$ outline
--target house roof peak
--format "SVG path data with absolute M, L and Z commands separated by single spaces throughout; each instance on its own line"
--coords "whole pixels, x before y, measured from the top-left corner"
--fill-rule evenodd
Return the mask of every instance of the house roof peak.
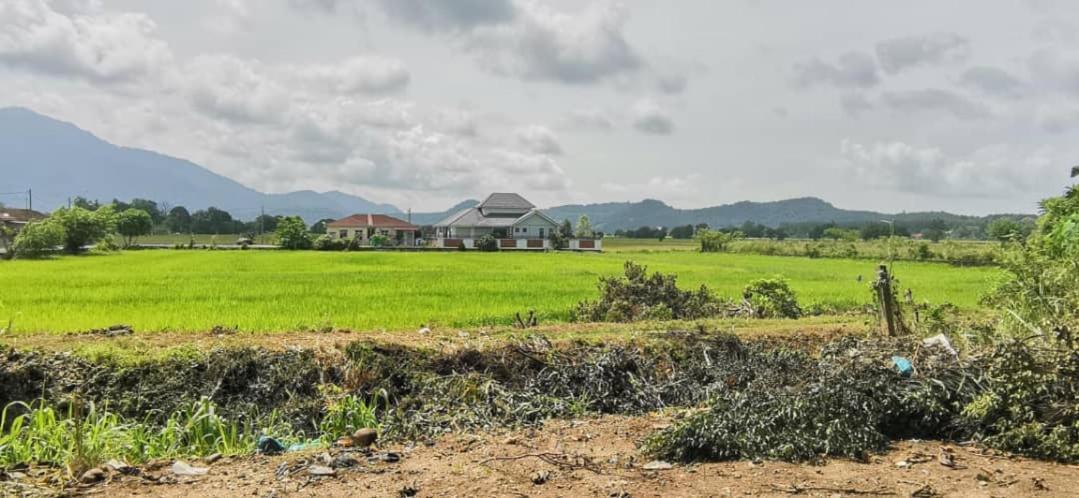
M 535 208 L 536 206 L 516 193 L 491 193 L 478 207 L 481 209 L 514 209 L 529 210 Z

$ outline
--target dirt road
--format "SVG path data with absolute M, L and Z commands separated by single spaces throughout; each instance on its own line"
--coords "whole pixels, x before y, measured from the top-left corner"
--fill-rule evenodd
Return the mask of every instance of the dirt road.
M 983 449 L 936 442 L 901 441 L 887 454 L 873 456 L 868 464 L 836 459 L 811 465 L 748 461 L 671 466 L 647 461 L 636 448 L 641 438 L 670 422 L 664 415 L 628 418 L 612 416 L 574 421 L 551 421 L 541 429 L 445 436 L 434 444 L 409 447 L 394 445 L 376 449 L 369 460 L 365 454 L 351 453 L 360 462 L 351 468 L 338 468 L 333 476 L 312 477 L 309 465 L 319 464 L 321 451 L 272 457 L 247 457 L 210 464 L 207 476 L 175 477 L 167 467 L 142 472 L 163 482 L 159 484 L 134 476 L 113 477 L 112 481 L 78 490 L 108 496 L 318 496 L 322 497 L 371 496 L 643 497 L 694 496 L 1022 496 L 1055 497 L 1075 496 L 1079 489 L 1079 466 L 1064 465 L 994 454 Z M 401 456 L 399 462 L 384 462 L 387 451 Z M 330 450 L 330 460 L 339 456 L 341 450 Z

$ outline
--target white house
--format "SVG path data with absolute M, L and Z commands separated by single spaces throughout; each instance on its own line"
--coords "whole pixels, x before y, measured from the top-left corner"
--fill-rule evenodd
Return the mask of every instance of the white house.
M 500 249 L 546 250 L 551 248 L 550 236 L 558 227 L 558 223 L 538 209 L 531 203 L 516 193 L 493 193 L 477 206 L 459 211 L 434 225 L 436 232 L 436 243 L 439 247 L 450 248 L 464 247 L 470 249 L 475 247 L 475 240 L 485 235 L 491 235 L 498 239 Z

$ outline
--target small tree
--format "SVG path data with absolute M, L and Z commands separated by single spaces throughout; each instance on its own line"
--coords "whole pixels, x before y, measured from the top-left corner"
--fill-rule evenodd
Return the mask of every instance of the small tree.
M 124 244 L 126 248 L 133 245 L 138 236 L 146 235 L 152 232 L 153 226 L 153 220 L 150 214 L 140 209 L 130 208 L 116 215 L 116 229 L 119 234 L 125 238 Z
M 287 217 L 282 217 L 278 222 L 275 232 L 278 239 L 278 243 L 281 248 L 292 250 L 308 249 L 312 247 L 312 241 L 306 225 L 300 217 L 296 216 L 291 216 Z
M 575 236 L 578 238 L 589 238 L 593 237 L 594 233 L 589 219 L 587 215 L 582 214 L 579 219 L 576 227 Z
M 561 234 L 564 239 L 569 239 L 574 237 L 573 228 L 572 224 L 569 219 L 564 219 L 558 229 L 559 233 Z
M 310 227 L 310 232 L 316 234 L 327 234 L 327 225 L 336 220 L 332 219 L 321 219 Z
M 76 206 L 69 208 L 61 208 L 57 210 L 49 217 L 48 222 L 57 224 L 62 229 L 63 245 L 66 252 L 77 253 L 85 246 L 93 243 L 115 230 L 116 224 L 116 215 L 111 206 L 102 206 L 95 211 L 91 211 L 81 207 Z
M 170 210 L 165 219 L 165 224 L 168 230 L 173 233 L 189 233 L 191 230 L 191 215 L 185 207 L 181 206 L 176 206 Z
M 43 256 L 49 251 L 64 243 L 63 229 L 54 221 L 46 220 L 44 221 L 27 223 L 14 239 L 11 249 L 17 258 L 34 258 Z
M 1009 218 L 997 218 L 990 222 L 987 227 L 987 234 L 990 238 L 1004 243 L 1015 240 L 1019 240 L 1022 234 L 1023 229 L 1019 222 Z
M 730 243 L 743 237 L 740 231 L 728 232 L 706 229 L 698 230 L 697 237 L 701 244 L 701 252 L 726 252 Z

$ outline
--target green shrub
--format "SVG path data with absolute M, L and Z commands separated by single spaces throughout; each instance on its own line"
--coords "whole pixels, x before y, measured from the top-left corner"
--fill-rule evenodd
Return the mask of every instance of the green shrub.
M 12 245 L 12 250 L 17 258 L 37 258 L 43 256 L 63 243 L 63 230 L 57 223 L 46 221 L 28 223 L 16 236 Z
M 726 252 L 731 242 L 744 238 L 741 232 L 725 232 L 707 229 L 702 229 L 697 232 L 696 236 L 700 242 L 701 246 L 701 252 Z
M 797 301 L 797 296 L 786 281 L 780 278 L 758 279 L 751 282 L 745 287 L 743 295 L 750 305 L 753 315 L 758 318 L 790 318 L 795 319 L 802 316 L 802 310 Z
M 329 234 L 324 234 L 315 239 L 313 244 L 313 248 L 320 251 L 338 251 L 346 249 L 348 245 L 347 241 L 335 238 Z
M 599 277 L 600 299 L 596 301 L 581 301 L 573 312 L 574 319 L 581 321 L 627 322 L 644 319 L 692 319 L 716 316 L 722 312 L 721 302 L 703 285 L 695 292 L 682 290 L 677 287 L 675 274 L 665 275 L 657 272 L 648 276 L 646 267 L 627 261 L 624 266 L 624 277 Z
M 383 247 L 389 245 L 389 240 L 387 236 L 381 235 L 373 235 L 369 240 L 370 245 L 373 247 Z
M 477 250 L 485 252 L 494 252 L 499 250 L 498 240 L 493 235 L 488 234 L 481 237 L 475 241 L 475 246 Z

